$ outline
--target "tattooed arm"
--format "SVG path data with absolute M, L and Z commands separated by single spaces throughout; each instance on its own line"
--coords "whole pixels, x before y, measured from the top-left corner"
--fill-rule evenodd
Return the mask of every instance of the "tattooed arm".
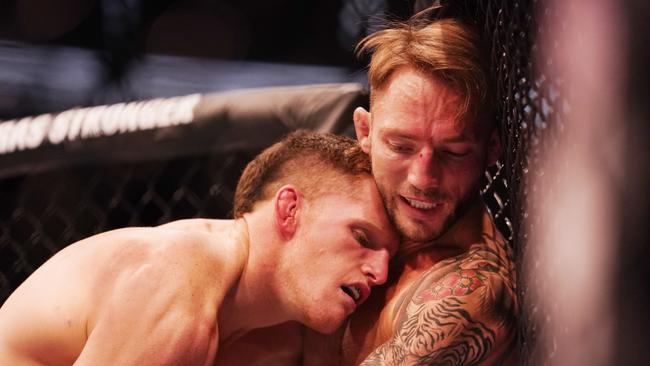
M 440 267 L 433 268 L 427 272 L 402 296 L 395 311 L 394 333 L 392 337 L 368 356 L 361 365 L 450 365 L 502 364 L 503 358 L 513 346 L 515 337 L 514 315 L 516 303 L 510 264 L 502 262 L 500 253 L 482 248 L 473 250 L 461 259 L 457 258 Z

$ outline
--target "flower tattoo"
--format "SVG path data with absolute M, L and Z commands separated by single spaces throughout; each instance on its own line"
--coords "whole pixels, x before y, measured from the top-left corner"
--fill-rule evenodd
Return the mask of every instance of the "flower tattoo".
M 485 285 L 484 282 L 485 277 L 476 271 L 472 270 L 461 270 L 446 274 L 441 280 L 435 283 L 433 287 L 423 290 L 418 296 L 418 300 L 423 302 L 433 300 L 439 300 L 449 296 L 459 296 L 468 295 L 475 291 L 478 288 Z

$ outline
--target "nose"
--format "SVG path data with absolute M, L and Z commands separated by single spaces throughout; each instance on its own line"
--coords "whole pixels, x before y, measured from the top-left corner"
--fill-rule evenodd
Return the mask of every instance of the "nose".
M 436 186 L 438 184 L 437 165 L 434 155 L 432 151 L 422 151 L 414 155 L 409 167 L 408 178 L 408 183 L 419 190 L 425 191 L 429 188 Z
M 388 273 L 388 264 L 390 255 L 387 250 L 374 251 L 372 258 L 364 264 L 362 266 L 362 270 L 363 274 L 367 276 L 369 280 L 371 285 L 380 285 L 385 283 L 387 279 Z

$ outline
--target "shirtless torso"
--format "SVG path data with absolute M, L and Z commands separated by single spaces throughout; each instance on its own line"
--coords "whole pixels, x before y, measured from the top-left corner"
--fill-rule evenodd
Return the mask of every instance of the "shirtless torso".
M 155 228 L 129 228 L 107 232 L 76 243 L 64 249 L 38 269 L 3 305 L 0 317 L 3 326 L 0 330 L 0 365 L 85 365 L 89 359 L 102 364 L 173 364 L 183 360 L 198 365 L 211 365 L 215 356 L 220 336 L 217 324 L 218 310 L 227 292 L 238 278 L 245 262 L 245 248 L 238 248 L 233 240 L 222 240 L 232 233 L 234 223 L 228 223 L 208 236 L 206 222 L 199 219 Z

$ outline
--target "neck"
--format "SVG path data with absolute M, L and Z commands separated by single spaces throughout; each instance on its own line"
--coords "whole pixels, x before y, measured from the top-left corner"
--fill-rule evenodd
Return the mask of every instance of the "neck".
M 277 238 L 260 228 L 270 227 L 261 222 L 263 218 L 250 214 L 241 220 L 243 224 L 242 230 L 245 234 L 241 235 L 247 240 L 248 254 L 243 270 L 239 279 L 226 295 L 220 308 L 218 317 L 220 338 L 220 344 L 229 343 L 235 340 L 250 330 L 270 326 L 291 320 L 284 308 L 276 290 L 277 278 L 278 251 L 279 245 L 274 242 Z
M 481 241 L 484 230 L 484 218 L 487 214 L 485 207 L 480 198 L 477 198 L 468 208 L 467 212 L 462 216 L 441 236 L 435 240 L 437 246 L 455 248 L 463 252 L 468 250 L 471 245 Z

